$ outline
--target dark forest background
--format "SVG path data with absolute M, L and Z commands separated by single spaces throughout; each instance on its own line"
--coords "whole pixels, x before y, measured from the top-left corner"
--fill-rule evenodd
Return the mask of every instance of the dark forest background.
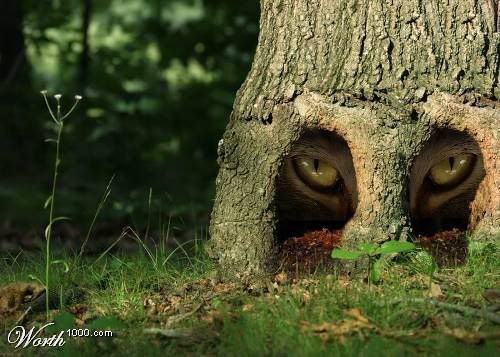
M 54 128 L 39 92 L 45 88 L 50 94 L 63 93 L 62 107 L 69 108 L 76 93 L 85 97 L 74 114 L 66 120 L 61 171 L 56 199 L 56 214 L 72 218 L 69 225 L 77 231 L 88 224 L 96 211 L 98 201 L 111 177 L 116 174 L 110 196 L 98 221 L 99 226 L 118 231 L 125 225 L 142 226 L 154 216 L 156 221 L 174 219 L 177 225 L 207 224 L 214 193 L 214 182 L 217 171 L 216 148 L 228 119 L 236 92 L 250 67 L 258 35 L 258 1 L 223 0 L 1 0 L 0 20 L 0 234 L 4 236 L 27 231 L 43 232 L 48 213 L 42 207 L 50 190 L 54 145 L 44 140 L 54 136 Z

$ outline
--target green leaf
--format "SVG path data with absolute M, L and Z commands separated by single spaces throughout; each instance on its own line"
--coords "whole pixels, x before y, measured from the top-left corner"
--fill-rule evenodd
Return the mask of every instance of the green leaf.
M 379 254 L 387 254 L 396 253 L 407 252 L 415 249 L 416 247 L 414 243 L 408 242 L 396 241 L 392 240 L 386 242 L 381 245 L 379 249 L 377 249 L 376 253 Z
M 52 266 L 53 265 L 62 264 L 64 267 L 64 271 L 63 269 L 64 273 L 65 273 L 69 272 L 69 266 L 66 261 L 62 260 L 53 260 L 55 261 L 51 261 Z
M 221 300 L 218 298 L 214 298 L 212 301 L 212 306 L 216 308 L 221 305 Z
M 357 249 L 361 252 L 365 253 L 369 255 L 373 254 L 378 247 L 378 245 L 374 243 L 362 243 L 357 246 Z
M 70 220 L 70 218 L 68 217 L 58 217 L 54 219 L 53 219 L 51 223 L 48 225 L 47 226 L 45 230 L 45 237 L 47 240 L 48 234 L 48 233 L 54 223 L 58 221 L 66 220 Z
M 39 279 L 39 278 L 32 274 L 28 274 L 28 278 L 31 280 L 32 280 L 36 281 L 42 285 L 46 286 L 45 285 L 45 283 Z
M 51 196 L 53 195 L 49 196 L 46 200 L 44 204 L 44 209 L 46 209 L 52 200 L 53 196 Z
M 381 277 L 382 270 L 385 262 L 383 259 L 379 259 L 375 261 L 370 272 L 370 281 L 374 283 L 378 283 L 380 281 Z
M 332 252 L 331 257 L 335 259 L 352 260 L 358 259 L 360 256 L 364 254 L 363 252 L 355 251 L 349 251 L 341 249 L 334 249 Z
M 47 332 L 55 334 L 61 331 L 69 329 L 73 327 L 74 327 L 74 316 L 69 313 L 65 311 L 63 311 L 54 317 L 54 325 L 48 326 L 46 330 Z
M 435 260 L 432 255 L 431 256 L 427 251 L 422 250 L 410 258 L 410 262 L 409 267 L 414 272 L 430 275 L 434 274 L 437 270 L 437 265 Z

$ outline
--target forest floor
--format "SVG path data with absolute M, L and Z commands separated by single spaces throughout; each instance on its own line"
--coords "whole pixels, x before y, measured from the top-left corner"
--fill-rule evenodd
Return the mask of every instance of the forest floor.
M 368 284 L 363 273 L 355 276 L 343 276 L 334 267 L 327 271 L 294 276 L 282 272 L 257 283 L 225 282 L 218 279 L 213 262 L 205 255 L 203 243 L 197 241 L 178 245 L 175 251 L 164 245 L 147 246 L 138 240 L 139 250 L 133 255 L 108 252 L 78 260 L 75 255 L 66 251 L 55 251 L 50 275 L 53 284 L 50 316 L 56 323 L 42 332 L 46 336 L 65 330 L 63 347 L 15 347 L 7 342 L 9 333 L 15 325 L 38 328 L 46 323 L 45 304 L 38 300 L 22 305 L 15 311 L 0 315 L 3 337 L 0 343 L 0 355 L 105 355 L 152 356 L 157 355 L 314 356 L 318 355 L 363 356 L 439 355 L 444 356 L 498 356 L 500 351 L 500 252 L 496 244 L 469 243 L 469 258 L 465 264 L 456 268 L 441 268 L 431 276 L 424 268 L 419 250 L 400 255 L 384 268 L 380 284 Z M 23 253 L 0 259 L 0 286 L 14 282 L 43 281 L 45 265 L 42 253 Z M 68 337 L 68 328 L 72 334 L 109 330 L 114 337 Z

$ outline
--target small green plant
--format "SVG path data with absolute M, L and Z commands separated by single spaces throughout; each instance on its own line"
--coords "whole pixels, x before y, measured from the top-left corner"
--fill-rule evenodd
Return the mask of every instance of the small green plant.
M 409 264 L 411 271 L 422 274 L 427 275 L 429 279 L 428 282 L 428 286 L 429 292 L 433 281 L 435 273 L 438 271 L 438 266 L 436 261 L 433 256 L 424 250 L 418 250 L 415 255 L 410 258 Z
M 98 205 L 91 222 L 87 231 L 87 233 L 78 253 L 76 261 L 76 265 L 80 265 L 79 264 L 85 251 L 85 249 L 87 244 L 98 217 L 104 206 L 108 198 L 111 193 L 111 187 L 114 181 L 115 175 L 113 175 L 109 181 L 102 196 L 98 203 Z
M 380 279 L 382 269 L 387 257 L 391 254 L 395 254 L 399 253 L 412 251 L 416 248 L 415 243 L 391 240 L 379 245 L 375 243 L 360 243 L 355 250 L 347 250 L 338 248 L 333 250 L 331 255 L 333 259 L 350 260 L 356 260 L 362 257 L 368 257 L 369 260 L 367 277 L 369 286 L 372 282 L 377 283 Z
M 45 230 L 45 234 L 46 244 L 45 248 L 46 252 L 45 261 L 45 279 L 46 313 L 47 321 L 49 318 L 49 291 L 50 287 L 49 280 L 50 266 L 52 263 L 50 257 L 50 247 L 52 232 L 52 227 L 55 222 L 69 219 L 66 217 L 54 217 L 55 198 L 59 168 L 61 161 L 61 148 L 62 136 L 64 125 L 64 120 L 74 111 L 82 97 L 77 94 L 74 98 L 75 100 L 71 108 L 64 114 L 61 111 L 61 102 L 62 94 L 53 95 L 56 101 L 56 109 L 54 113 L 48 99 L 46 90 L 41 91 L 41 92 L 50 115 L 55 125 L 56 133 L 56 139 L 47 139 L 46 142 L 52 142 L 56 144 L 56 151 L 54 160 L 53 173 L 51 185 L 51 194 L 46 200 L 44 206 L 45 209 L 49 208 L 49 222 Z

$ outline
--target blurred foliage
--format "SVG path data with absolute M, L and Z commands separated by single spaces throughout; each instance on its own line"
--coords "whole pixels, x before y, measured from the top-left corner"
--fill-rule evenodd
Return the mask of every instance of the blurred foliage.
M 67 120 L 67 128 L 63 141 L 63 158 L 57 214 L 69 216 L 77 223 L 85 224 L 96 208 L 97 202 L 110 177 L 116 173 L 110 202 L 104 211 L 106 220 L 122 223 L 132 218 L 141 220 L 152 209 L 170 215 L 205 215 L 210 208 L 216 172 L 216 146 L 228 120 L 235 94 L 250 67 L 258 35 L 258 1 L 239 2 L 228 0 L 23 0 L 23 19 L 29 78 L 20 80 L 2 92 L 0 132 L 1 147 L 4 152 L 0 160 L 2 174 L 0 192 L 1 220 L 12 225 L 34 225 L 44 220 L 43 201 L 48 192 L 53 148 L 43 140 L 53 135 L 49 118 L 38 91 L 45 89 L 52 93 L 63 93 L 63 105 L 71 106 L 73 94 L 82 94 L 84 99 L 75 114 Z M 91 12 L 88 33 L 89 66 L 86 70 L 82 64 L 84 49 L 84 10 L 89 4 Z M 148 199 L 151 188 L 153 209 Z

